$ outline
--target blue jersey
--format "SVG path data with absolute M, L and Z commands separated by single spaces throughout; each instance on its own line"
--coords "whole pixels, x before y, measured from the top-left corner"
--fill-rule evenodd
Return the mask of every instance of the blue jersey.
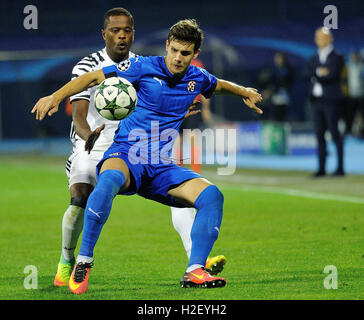
M 118 144 L 127 152 L 137 144 L 137 149 L 148 148 L 148 163 L 155 163 L 156 156 L 161 157 L 166 154 L 166 150 L 171 150 L 174 141 L 177 136 L 179 128 L 189 107 L 198 94 L 201 94 L 208 98 L 212 95 L 215 90 L 217 82 L 216 77 L 210 74 L 204 69 L 190 65 L 185 75 L 181 78 L 177 78 L 170 73 L 165 63 L 164 57 L 160 56 L 152 57 L 143 57 L 139 56 L 130 59 L 128 63 L 123 62 L 123 65 L 104 67 L 103 70 L 106 78 L 115 76 L 127 79 L 137 90 L 138 99 L 136 107 L 132 114 L 124 120 L 120 121 L 119 126 L 115 133 L 114 142 Z

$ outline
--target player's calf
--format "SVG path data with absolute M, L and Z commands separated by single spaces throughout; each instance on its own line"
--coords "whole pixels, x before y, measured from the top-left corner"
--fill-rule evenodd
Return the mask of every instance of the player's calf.
M 198 211 L 192 227 L 191 234 L 192 246 L 191 255 L 187 271 L 188 272 L 197 267 L 204 267 L 208 256 L 219 234 L 223 212 L 223 204 L 224 198 L 222 194 L 215 185 L 211 185 L 203 190 L 195 201 L 195 206 Z
M 82 231 L 84 218 L 84 210 L 87 200 L 86 198 L 81 202 L 74 198 L 71 198 L 71 204 L 66 211 L 63 217 L 62 224 L 62 252 L 63 258 L 67 261 L 71 261 L 74 257 L 74 252 L 80 235 Z
M 103 226 L 108 218 L 111 210 L 112 202 L 114 198 L 124 184 L 125 182 L 125 176 L 121 171 L 115 170 L 106 170 L 101 173 L 97 185 L 89 197 L 85 211 L 84 225 L 84 229 L 80 251 L 79 255 L 89 257 L 93 257 L 93 251 Z
M 54 281 L 54 286 L 63 286 L 67 285 L 75 262 L 74 253 L 77 243 L 79 236 L 82 231 L 84 216 L 84 207 L 82 207 L 82 203 L 72 198 L 71 201 L 71 205 L 67 209 L 63 217 L 62 224 L 62 250 L 60 259 L 57 268 L 57 272 Z M 83 202 L 86 204 L 86 201 Z

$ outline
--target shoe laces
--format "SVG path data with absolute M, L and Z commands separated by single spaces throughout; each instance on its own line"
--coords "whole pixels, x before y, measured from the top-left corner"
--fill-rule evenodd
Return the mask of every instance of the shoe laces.
M 87 273 L 87 269 L 89 269 L 93 267 L 93 262 L 89 263 L 83 263 L 81 262 L 76 265 L 74 276 L 74 278 L 75 282 L 80 283 L 85 279 Z

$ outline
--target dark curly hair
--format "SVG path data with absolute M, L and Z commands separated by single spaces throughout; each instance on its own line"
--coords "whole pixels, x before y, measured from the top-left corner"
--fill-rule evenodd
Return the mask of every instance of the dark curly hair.
M 170 42 L 174 40 L 185 42 L 190 42 L 195 44 L 194 49 L 195 53 L 200 47 L 202 43 L 204 37 L 204 33 L 200 28 L 198 22 L 194 19 L 185 19 L 178 22 L 171 27 L 168 36 L 168 41 Z
M 117 8 L 113 8 L 107 11 L 104 16 L 104 29 L 106 29 L 109 22 L 109 18 L 112 16 L 118 16 L 123 15 L 129 17 L 132 23 L 132 24 L 134 28 L 134 20 L 132 15 L 129 11 L 124 8 L 119 7 Z

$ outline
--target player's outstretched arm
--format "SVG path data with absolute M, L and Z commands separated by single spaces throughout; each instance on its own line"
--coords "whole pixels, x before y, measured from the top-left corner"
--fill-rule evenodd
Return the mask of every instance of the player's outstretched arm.
M 214 93 L 219 94 L 232 95 L 241 97 L 244 102 L 250 109 L 254 110 L 257 114 L 261 114 L 264 112 L 260 108 L 255 105 L 262 101 L 262 97 L 260 93 L 259 93 L 257 89 L 245 87 L 225 80 L 219 79 L 218 78 L 216 88 Z
M 57 112 L 59 104 L 62 100 L 70 96 L 83 91 L 87 88 L 98 84 L 106 79 L 102 70 L 92 71 L 94 72 L 89 72 L 75 79 L 70 81 L 65 85 L 61 88 L 49 96 L 44 97 L 38 100 L 38 101 L 31 111 L 31 113 L 36 112 L 36 120 L 42 120 L 46 115 L 50 116 Z

